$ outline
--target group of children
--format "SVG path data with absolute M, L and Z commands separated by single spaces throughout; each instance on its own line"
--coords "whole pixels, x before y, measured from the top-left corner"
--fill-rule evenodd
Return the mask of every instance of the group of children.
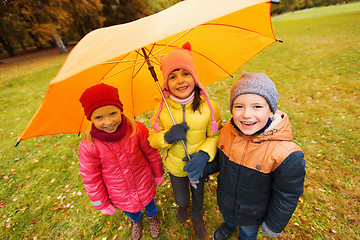
M 209 99 L 204 87 L 198 79 L 190 43 L 185 43 L 183 47 L 174 49 L 161 59 L 161 69 L 164 81 L 162 88 L 163 92 L 176 124 L 174 124 L 167 110 L 163 108 L 164 99 L 156 106 L 153 117 L 153 125 L 150 131 L 142 124 L 124 115 L 117 88 L 104 84 L 99 84 L 86 89 L 80 99 L 86 118 L 92 122 L 92 126 L 80 143 L 79 154 L 79 168 L 86 191 L 94 208 L 105 214 L 115 214 L 117 208 L 123 211 L 131 220 L 132 225 L 131 234 L 132 239 L 140 239 L 142 234 L 142 210 L 145 209 L 152 239 L 160 236 L 160 220 L 155 202 L 156 188 L 163 181 L 164 167 L 168 170 L 177 208 L 177 217 L 180 222 L 188 219 L 188 209 L 191 205 L 191 218 L 194 230 L 198 238 L 206 238 L 207 232 L 203 219 L 204 183 L 210 175 L 218 172 L 217 203 L 225 222 L 213 232 L 213 240 L 227 239 L 237 226 L 239 230 L 239 239 L 256 239 L 260 227 L 265 236 L 274 237 L 280 236 L 296 208 L 298 200 L 302 193 L 305 174 L 305 164 L 303 151 L 292 141 L 292 132 L 288 116 L 277 109 L 279 95 L 273 82 L 264 73 L 244 73 L 233 86 L 230 95 L 230 110 L 233 118 L 222 127 L 220 112 L 215 102 Z M 162 161 L 158 148 L 164 151 Z M 185 154 L 184 143 L 189 153 Z

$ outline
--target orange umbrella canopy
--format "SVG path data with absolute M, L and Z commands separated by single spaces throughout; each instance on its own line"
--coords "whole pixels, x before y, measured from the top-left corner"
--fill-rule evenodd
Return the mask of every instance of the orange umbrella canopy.
M 79 133 L 85 131 L 89 128 L 89 123 L 84 116 L 79 99 L 83 91 L 93 85 L 104 83 L 118 87 L 120 98 L 124 105 L 124 113 L 131 117 L 135 117 L 153 109 L 156 103 L 161 97 L 147 66 L 141 48 L 145 49 L 159 79 L 159 84 L 162 85 L 162 75 L 160 69 L 160 58 L 176 47 L 181 47 L 187 40 L 191 43 L 193 55 L 198 73 L 198 78 L 201 83 L 206 86 L 231 75 L 250 59 L 263 49 L 276 41 L 272 28 L 270 14 L 271 0 L 187 0 L 179 3 L 161 12 L 129 23 L 98 29 L 89 33 L 74 47 L 58 74 L 51 82 L 42 104 L 18 140 L 18 142 L 27 138 L 44 135 L 71 133 Z

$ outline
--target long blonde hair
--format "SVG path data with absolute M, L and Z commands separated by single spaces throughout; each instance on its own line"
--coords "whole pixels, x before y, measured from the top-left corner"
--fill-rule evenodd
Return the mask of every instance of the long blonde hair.
M 133 137 L 137 132 L 138 130 L 138 128 L 134 120 L 126 115 L 123 112 L 121 113 L 130 125 L 130 126 L 132 130 L 131 134 L 129 138 Z M 93 142 L 91 134 L 90 134 L 92 126 L 90 126 L 90 128 L 86 131 L 85 132 L 85 137 L 89 143 L 93 144 Z

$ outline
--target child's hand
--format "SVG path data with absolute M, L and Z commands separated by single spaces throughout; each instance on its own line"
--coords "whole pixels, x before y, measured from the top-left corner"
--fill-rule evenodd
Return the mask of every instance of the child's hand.
M 270 230 L 264 221 L 261 226 L 261 229 L 264 235 L 268 237 L 279 237 L 282 233 L 283 232 L 277 233 L 276 233 Z
M 185 121 L 184 123 L 174 125 L 166 132 L 164 136 L 165 140 L 168 144 L 171 144 L 178 141 L 182 140 L 186 141 L 186 133 L 189 128 Z
M 109 205 L 109 206 L 104 209 L 101 209 L 102 214 L 112 215 L 116 213 L 116 210 L 112 204 Z
M 200 177 L 204 170 L 206 163 L 210 158 L 208 154 L 207 153 L 203 151 L 199 151 L 199 152 L 191 154 L 190 156 L 191 160 L 184 166 L 183 170 L 188 172 L 188 177 L 191 178 L 195 181 L 197 181 Z M 185 157 L 181 160 L 183 161 L 187 161 L 187 157 Z
M 155 178 L 155 182 L 157 186 L 158 184 L 158 186 L 162 183 L 163 179 L 163 176 L 162 176 L 158 178 Z

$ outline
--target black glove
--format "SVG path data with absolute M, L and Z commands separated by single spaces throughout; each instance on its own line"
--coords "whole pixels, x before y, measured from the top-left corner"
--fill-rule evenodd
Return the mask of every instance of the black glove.
M 188 172 L 188 177 L 191 178 L 195 181 L 197 181 L 200 177 L 204 170 L 206 163 L 210 158 L 210 157 L 207 153 L 203 151 L 199 151 L 190 155 L 191 160 L 184 166 L 183 170 Z M 186 161 L 188 160 L 186 156 L 181 160 Z
M 164 136 L 165 140 L 168 144 L 171 144 L 178 141 L 182 140 L 186 141 L 186 133 L 189 128 L 185 121 L 184 123 L 174 125 L 166 132 Z

